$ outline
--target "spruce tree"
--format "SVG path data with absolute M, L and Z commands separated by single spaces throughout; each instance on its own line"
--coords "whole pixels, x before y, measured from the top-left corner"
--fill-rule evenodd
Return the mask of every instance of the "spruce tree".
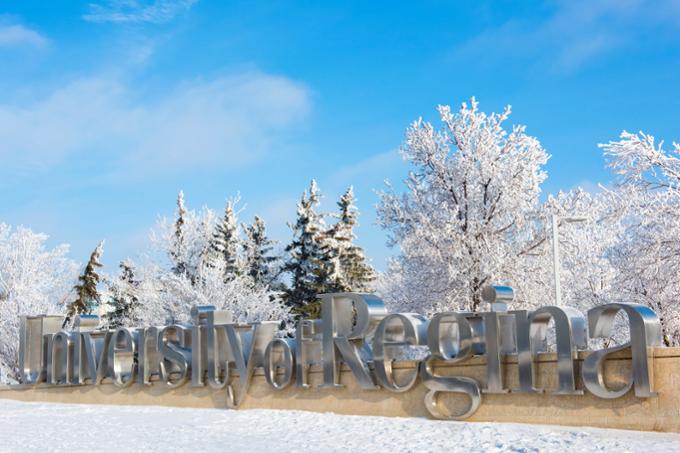
M 102 240 L 91 254 L 90 258 L 83 272 L 78 279 L 79 283 L 73 288 L 77 296 L 76 299 L 67 305 L 66 317 L 63 324 L 64 327 L 69 324 L 74 317 L 79 314 L 90 314 L 94 308 L 100 304 L 101 300 L 101 296 L 97 287 L 100 281 L 100 277 L 96 270 L 102 266 L 99 260 L 103 252 L 103 246 L 104 242 Z
M 354 228 L 358 226 L 358 210 L 355 204 L 353 189 L 351 185 L 337 203 L 339 210 L 338 222 L 329 229 L 328 235 L 333 237 L 335 250 L 334 257 L 336 255 L 339 268 L 337 273 L 336 290 L 346 292 L 365 292 L 370 291 L 371 283 L 375 278 L 375 273 L 372 267 L 367 261 L 362 248 L 352 243 L 356 239 Z
M 180 275 L 186 274 L 188 269 L 188 263 L 186 262 L 187 254 L 187 246 L 185 236 L 184 228 L 186 221 L 187 212 L 185 207 L 183 190 L 178 193 L 177 206 L 177 218 L 175 222 L 174 234 L 169 252 L 170 257 L 173 264 L 172 270 L 175 274 Z
M 297 219 L 295 225 L 289 225 L 293 231 L 293 241 L 287 246 L 288 258 L 285 268 L 291 275 L 291 285 L 285 295 L 286 303 L 299 315 L 305 315 L 312 318 L 318 317 L 320 313 L 319 303 L 316 298 L 317 294 L 334 291 L 336 266 L 322 216 L 316 212 L 320 199 L 320 194 L 315 180 L 311 180 L 309 192 L 304 192 L 297 208 Z
M 271 286 L 275 278 L 273 267 L 278 258 L 272 254 L 274 241 L 269 239 L 266 234 L 266 226 L 264 220 L 257 216 L 255 216 L 253 224 L 249 225 L 242 225 L 246 237 L 243 246 L 245 258 L 245 270 L 255 283 L 264 285 Z
M 106 316 L 109 328 L 114 329 L 124 326 L 128 326 L 134 323 L 136 319 L 136 313 L 140 305 L 137 295 L 137 289 L 140 283 L 135 277 L 133 265 L 127 261 L 121 261 L 119 265 L 120 269 L 120 273 L 116 283 L 111 285 L 112 296 L 111 303 L 113 309 Z
M 210 244 L 210 258 L 208 261 L 209 265 L 215 265 L 217 261 L 223 262 L 224 267 L 225 281 L 231 280 L 236 276 L 240 274 L 239 258 L 238 253 L 239 242 L 236 213 L 233 209 L 238 200 L 232 201 L 228 201 L 225 206 L 224 214 L 220 222 L 216 224 Z

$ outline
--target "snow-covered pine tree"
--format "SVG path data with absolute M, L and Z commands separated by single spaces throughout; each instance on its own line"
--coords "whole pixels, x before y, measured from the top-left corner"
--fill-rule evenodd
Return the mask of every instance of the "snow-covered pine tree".
M 210 304 L 217 308 L 230 310 L 233 314 L 235 322 L 253 322 L 269 320 L 284 321 L 290 326 L 290 308 L 283 304 L 281 290 L 255 284 L 252 278 L 243 271 L 243 262 L 240 252 L 238 263 L 240 271 L 230 279 L 225 279 L 225 264 L 220 253 L 219 259 L 214 259 L 210 245 L 218 222 L 222 220 L 217 218 L 212 210 L 205 208 L 197 212 L 192 209 L 187 209 L 183 229 L 186 251 L 187 273 L 178 275 L 164 262 L 153 262 L 154 255 L 135 267 L 135 277 L 139 284 L 136 288 L 136 294 L 140 302 L 138 316 L 140 324 L 160 325 L 171 321 L 181 323 L 190 321 L 190 310 L 192 306 Z M 161 219 L 151 235 L 155 250 L 170 250 L 174 235 L 174 227 L 172 223 Z
M 218 261 L 220 261 L 224 270 L 224 276 L 227 281 L 240 274 L 238 250 L 240 241 L 238 236 L 237 217 L 234 209 L 239 200 L 238 197 L 236 199 L 227 201 L 222 219 L 216 225 L 210 243 L 209 258 L 206 263 L 210 266 L 216 266 Z
M 121 261 L 119 265 L 120 269 L 120 273 L 116 281 L 109 285 L 111 293 L 111 300 L 110 304 L 113 309 L 107 313 L 105 317 L 109 328 L 113 329 L 124 326 L 133 326 L 137 320 L 140 303 L 137 292 L 140 283 L 136 278 L 133 264 L 128 261 Z
M 286 302 L 296 314 L 314 318 L 320 316 L 320 307 L 316 298 L 317 294 L 334 291 L 337 278 L 337 257 L 333 257 L 333 249 L 322 215 L 316 212 L 320 199 L 320 193 L 316 181 L 312 179 L 309 190 L 304 192 L 297 206 L 297 219 L 294 225 L 289 225 L 293 232 L 293 240 L 286 248 L 288 259 L 284 269 L 291 274 L 291 284 L 285 295 Z
M 174 234 L 170 246 L 169 255 L 173 265 L 172 270 L 176 275 L 184 275 L 187 271 L 187 262 L 186 264 L 187 246 L 184 232 L 184 228 L 186 221 L 186 216 L 187 212 L 185 207 L 184 194 L 180 189 L 177 200 L 177 218 L 174 225 Z
M 333 245 L 339 268 L 337 273 L 336 290 L 346 292 L 366 292 L 371 290 L 371 283 L 375 280 L 375 273 L 372 267 L 367 261 L 362 248 L 353 243 L 356 238 L 353 230 L 358 224 L 358 217 L 359 213 L 355 203 L 353 188 L 350 186 L 337 203 L 339 210 L 339 219 L 329 230 L 327 234 L 334 239 Z
M 101 279 L 96 269 L 103 266 L 99 261 L 103 252 L 103 247 L 104 241 L 101 241 L 93 251 L 83 272 L 78 278 L 79 283 L 73 287 L 76 294 L 76 299 L 67 305 L 66 316 L 63 325 L 68 325 L 75 316 L 79 314 L 90 314 L 94 308 L 100 304 L 101 300 L 101 296 L 97 287 Z
M 251 225 L 241 224 L 246 237 L 243 244 L 245 264 L 246 271 L 256 284 L 260 284 L 271 287 L 276 278 L 274 266 L 278 258 L 272 254 L 273 248 L 275 241 L 269 239 L 266 234 L 266 226 L 264 220 L 258 216 L 255 216 L 254 221 Z

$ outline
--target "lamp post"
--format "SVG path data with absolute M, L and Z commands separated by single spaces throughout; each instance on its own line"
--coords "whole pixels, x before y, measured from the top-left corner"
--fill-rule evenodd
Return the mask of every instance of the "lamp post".
M 561 304 L 561 291 L 560 274 L 561 268 L 560 263 L 559 250 L 558 221 L 560 220 L 556 214 L 552 214 L 552 237 L 553 259 L 554 280 L 555 298 L 555 304 L 559 307 Z M 572 217 L 570 218 L 562 218 L 561 221 L 569 223 L 584 222 L 588 220 L 586 217 Z

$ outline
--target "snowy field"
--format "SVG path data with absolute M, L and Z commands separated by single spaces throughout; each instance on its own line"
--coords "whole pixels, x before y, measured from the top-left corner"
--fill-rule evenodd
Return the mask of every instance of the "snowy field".
M 73 405 L 18 402 L 0 399 L 0 450 L 4 452 L 39 451 L 103 452 L 126 451 L 345 451 L 521 451 L 562 451 L 663 452 L 680 451 L 680 435 L 629 431 L 535 425 L 445 422 L 425 419 L 347 416 L 296 411 L 191 409 L 138 406 Z

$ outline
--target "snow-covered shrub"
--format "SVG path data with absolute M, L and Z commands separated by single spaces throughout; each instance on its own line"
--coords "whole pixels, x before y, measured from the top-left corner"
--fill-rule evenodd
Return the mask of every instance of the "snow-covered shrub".
M 0 379 L 4 382 L 16 380 L 19 374 L 18 359 L 20 315 L 52 314 L 63 313 L 64 303 L 68 297 L 78 273 L 78 265 L 66 257 L 68 246 L 61 245 L 49 250 L 46 245 L 47 235 L 34 232 L 27 228 L 21 227 L 14 229 L 4 223 L 0 223 L 0 369 L 2 369 Z

